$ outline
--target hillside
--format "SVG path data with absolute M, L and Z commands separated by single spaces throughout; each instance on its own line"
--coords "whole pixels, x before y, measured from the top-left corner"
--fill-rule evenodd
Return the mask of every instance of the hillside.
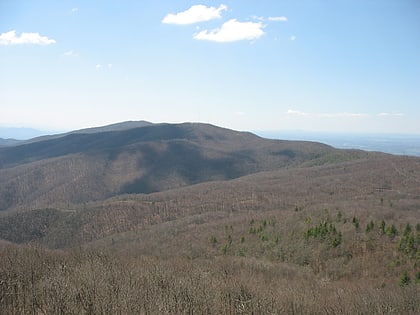
M 3 210 L 0 214 L 0 300 L 4 314 L 28 313 L 59 314 L 258 314 L 419 314 L 420 308 L 420 158 L 349 150 L 338 150 L 319 143 L 267 140 L 251 134 L 200 124 L 160 124 L 112 131 L 104 129 L 91 133 L 77 133 L 0 150 L 0 200 Z
M 60 137 L 11 147 L 0 148 L 0 210 L 17 208 L 26 209 L 68 205 L 103 199 L 126 193 L 151 193 L 208 181 L 232 179 L 253 173 L 307 164 L 324 164 L 363 157 L 368 155 L 361 151 L 343 151 L 318 143 L 269 140 L 258 137 L 250 133 L 240 132 L 203 124 L 167 124 L 151 125 L 143 123 L 143 127 L 138 127 L 112 131 L 114 126 L 91 130 L 87 133 L 77 132 Z
M 91 134 L 105 132 L 116 131 L 120 131 L 147 126 L 153 125 L 154 124 L 146 121 L 128 121 L 124 122 L 108 125 L 104 126 L 87 128 L 83 129 L 76 130 L 64 133 L 55 134 L 36 137 L 30 139 L 25 141 L 24 144 L 27 144 L 36 142 L 49 140 L 61 138 L 73 134 Z
M 0 138 L 0 147 L 9 146 L 15 145 L 20 143 L 21 141 L 13 139 L 6 139 Z
M 75 314 L 87 312 L 112 314 L 121 309 L 130 314 L 139 313 L 163 314 L 204 312 L 226 314 L 273 313 L 324 314 L 418 314 L 420 282 L 420 197 L 420 162 L 418 158 L 396 157 L 383 155 L 339 163 L 279 169 L 275 171 L 261 172 L 227 181 L 213 181 L 151 194 L 125 195 L 60 209 L 49 208 L 22 212 L 10 212 L 0 217 L 0 238 L 7 240 L 0 256 L 0 273 L 4 274 L 4 293 L 0 297 L 11 314 L 16 306 Z M 13 288 L 17 276 L 21 285 Z M 22 245 L 11 247 L 10 242 Z M 20 292 L 16 296 L 7 292 Z
M 347 216 L 358 216 L 362 225 L 372 219 L 376 221 L 387 219 L 402 226 L 406 223 L 419 221 L 420 193 L 420 162 L 418 158 L 385 156 L 378 158 L 369 158 L 329 165 L 279 169 L 275 171 L 262 172 L 226 181 L 214 181 L 166 191 L 148 194 L 121 195 L 102 201 L 85 203 L 62 209 L 51 208 L 21 212 L 13 212 L 3 218 L 0 230 L 3 234 L 0 238 L 19 243 L 38 241 L 50 247 L 57 248 L 78 245 L 135 229 L 141 229 L 145 226 L 162 224 L 204 217 L 204 224 L 200 227 L 202 232 L 208 222 L 211 228 L 216 221 L 235 220 L 247 220 L 252 216 L 260 217 L 260 215 L 286 217 L 290 214 L 302 216 L 301 212 L 305 211 L 309 215 L 323 209 L 330 209 L 333 213 L 338 211 Z M 167 254 L 171 255 L 171 248 L 179 250 L 180 243 L 173 247 L 170 242 L 180 242 L 179 238 L 169 238 L 164 241 L 154 236 L 145 238 L 157 241 L 150 248 L 161 248 L 162 244 L 168 244 Z M 15 232 L 7 232 L 13 225 Z

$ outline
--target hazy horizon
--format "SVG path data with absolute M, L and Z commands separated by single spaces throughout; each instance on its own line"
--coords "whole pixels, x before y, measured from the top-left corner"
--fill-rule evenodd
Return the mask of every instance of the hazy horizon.
M 383 137 L 398 137 L 403 138 L 420 137 L 420 133 L 404 133 L 380 132 L 374 132 L 352 131 L 348 132 L 344 131 L 338 131 L 318 130 L 316 131 L 300 129 L 274 129 L 270 130 L 264 129 L 255 130 L 239 129 L 234 129 L 227 126 L 216 125 L 209 122 L 187 121 L 180 121 L 179 123 L 196 123 L 211 124 L 220 127 L 240 131 L 251 132 L 264 137 L 271 138 L 276 138 L 280 135 L 283 135 L 289 138 L 296 138 L 297 141 L 302 137 L 309 138 L 311 135 L 316 136 L 330 136 L 345 137 L 349 136 L 372 137 L 376 136 Z M 46 135 L 52 135 L 70 132 L 85 129 L 108 126 L 109 125 L 123 123 L 136 120 L 126 120 L 128 121 L 113 122 L 109 124 L 91 125 L 86 125 L 81 128 L 65 129 L 44 129 L 30 126 L 18 125 L 5 125 L 0 124 L 0 138 L 4 139 L 8 138 L 20 140 L 26 140 L 34 136 L 27 136 L 19 137 L 20 134 L 27 135 L 34 134 L 35 136 Z M 156 122 L 146 121 L 155 124 L 165 124 L 171 122 Z

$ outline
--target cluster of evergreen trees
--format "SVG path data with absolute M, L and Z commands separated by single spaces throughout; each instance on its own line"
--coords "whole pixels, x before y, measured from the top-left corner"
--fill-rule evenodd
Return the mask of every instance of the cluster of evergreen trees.
M 331 247 L 336 247 L 341 244 L 342 240 L 342 233 L 338 232 L 334 224 L 330 222 L 324 221 L 317 225 L 306 230 L 304 234 L 305 239 L 313 238 L 321 241 L 322 242 L 328 241 Z

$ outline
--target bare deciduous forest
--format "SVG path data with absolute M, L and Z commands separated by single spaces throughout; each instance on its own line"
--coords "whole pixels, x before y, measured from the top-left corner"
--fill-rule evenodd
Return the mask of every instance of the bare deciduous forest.
M 31 146 L 4 148 L 0 153 L 1 168 L 0 259 L 0 306 L 3 314 L 419 314 L 420 308 L 420 162 L 418 158 L 336 149 L 312 143 L 266 141 L 253 136 L 209 127 L 188 125 L 175 128 L 117 131 L 110 138 L 96 135 L 48 140 L 55 142 L 28 144 Z M 186 153 L 197 152 L 186 164 L 181 157 Z M 83 142 L 93 140 L 95 150 Z M 231 165 L 241 165 L 231 174 Z M 195 162 L 192 174 L 187 166 Z M 44 151 L 52 144 L 55 150 Z M 73 142 L 71 153 L 66 147 Z M 13 161 L 13 154 L 21 154 Z
M 8 314 L 187 314 L 353 314 L 417 314 L 419 309 L 419 288 L 415 285 L 401 286 L 390 284 L 379 286 L 366 277 L 351 281 L 335 281 L 326 277 L 317 277 L 309 268 L 285 263 L 276 263 L 262 260 L 233 257 L 217 257 L 210 259 L 198 259 L 190 260 L 178 257 L 167 259 L 152 257 L 121 257 L 105 254 L 99 251 L 87 251 L 53 252 L 31 247 L 20 247 L 3 250 L 0 257 L 2 282 L 0 299 L 3 313 Z

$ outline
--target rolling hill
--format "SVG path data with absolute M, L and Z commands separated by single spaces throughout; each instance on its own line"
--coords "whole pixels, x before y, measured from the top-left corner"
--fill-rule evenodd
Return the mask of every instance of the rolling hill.
M 22 141 L 19 140 L 13 139 L 6 139 L 0 138 L 0 147 L 11 146 L 18 144 Z
M 320 143 L 263 139 L 250 133 L 233 131 L 209 125 L 187 123 L 131 126 L 125 124 L 69 134 L 0 149 L 0 300 L 5 314 L 29 313 L 102 314 L 184 314 L 189 313 L 232 314 L 419 314 L 420 308 L 420 158 L 351 150 L 339 150 Z
M 124 121 L 126 122 L 117 123 L 109 125 L 104 126 L 81 129 L 59 134 L 45 135 L 29 139 L 24 142 L 25 144 L 42 141 L 50 140 L 60 138 L 68 135 L 75 134 L 90 134 L 111 131 L 121 131 L 129 129 L 136 128 L 153 125 L 154 124 L 146 121 Z
M 75 132 L 51 139 L 41 140 L 10 147 L 0 148 L 0 209 L 5 210 L 17 208 L 26 209 L 68 205 L 103 199 L 126 193 L 151 193 L 208 181 L 232 179 L 253 173 L 308 164 L 322 164 L 364 157 L 368 154 L 361 151 L 342 151 L 319 143 L 272 140 L 263 139 L 250 133 L 240 132 L 203 124 L 160 124 L 156 125 L 140 122 L 141 128 L 136 123 L 109 126 L 98 129 Z

